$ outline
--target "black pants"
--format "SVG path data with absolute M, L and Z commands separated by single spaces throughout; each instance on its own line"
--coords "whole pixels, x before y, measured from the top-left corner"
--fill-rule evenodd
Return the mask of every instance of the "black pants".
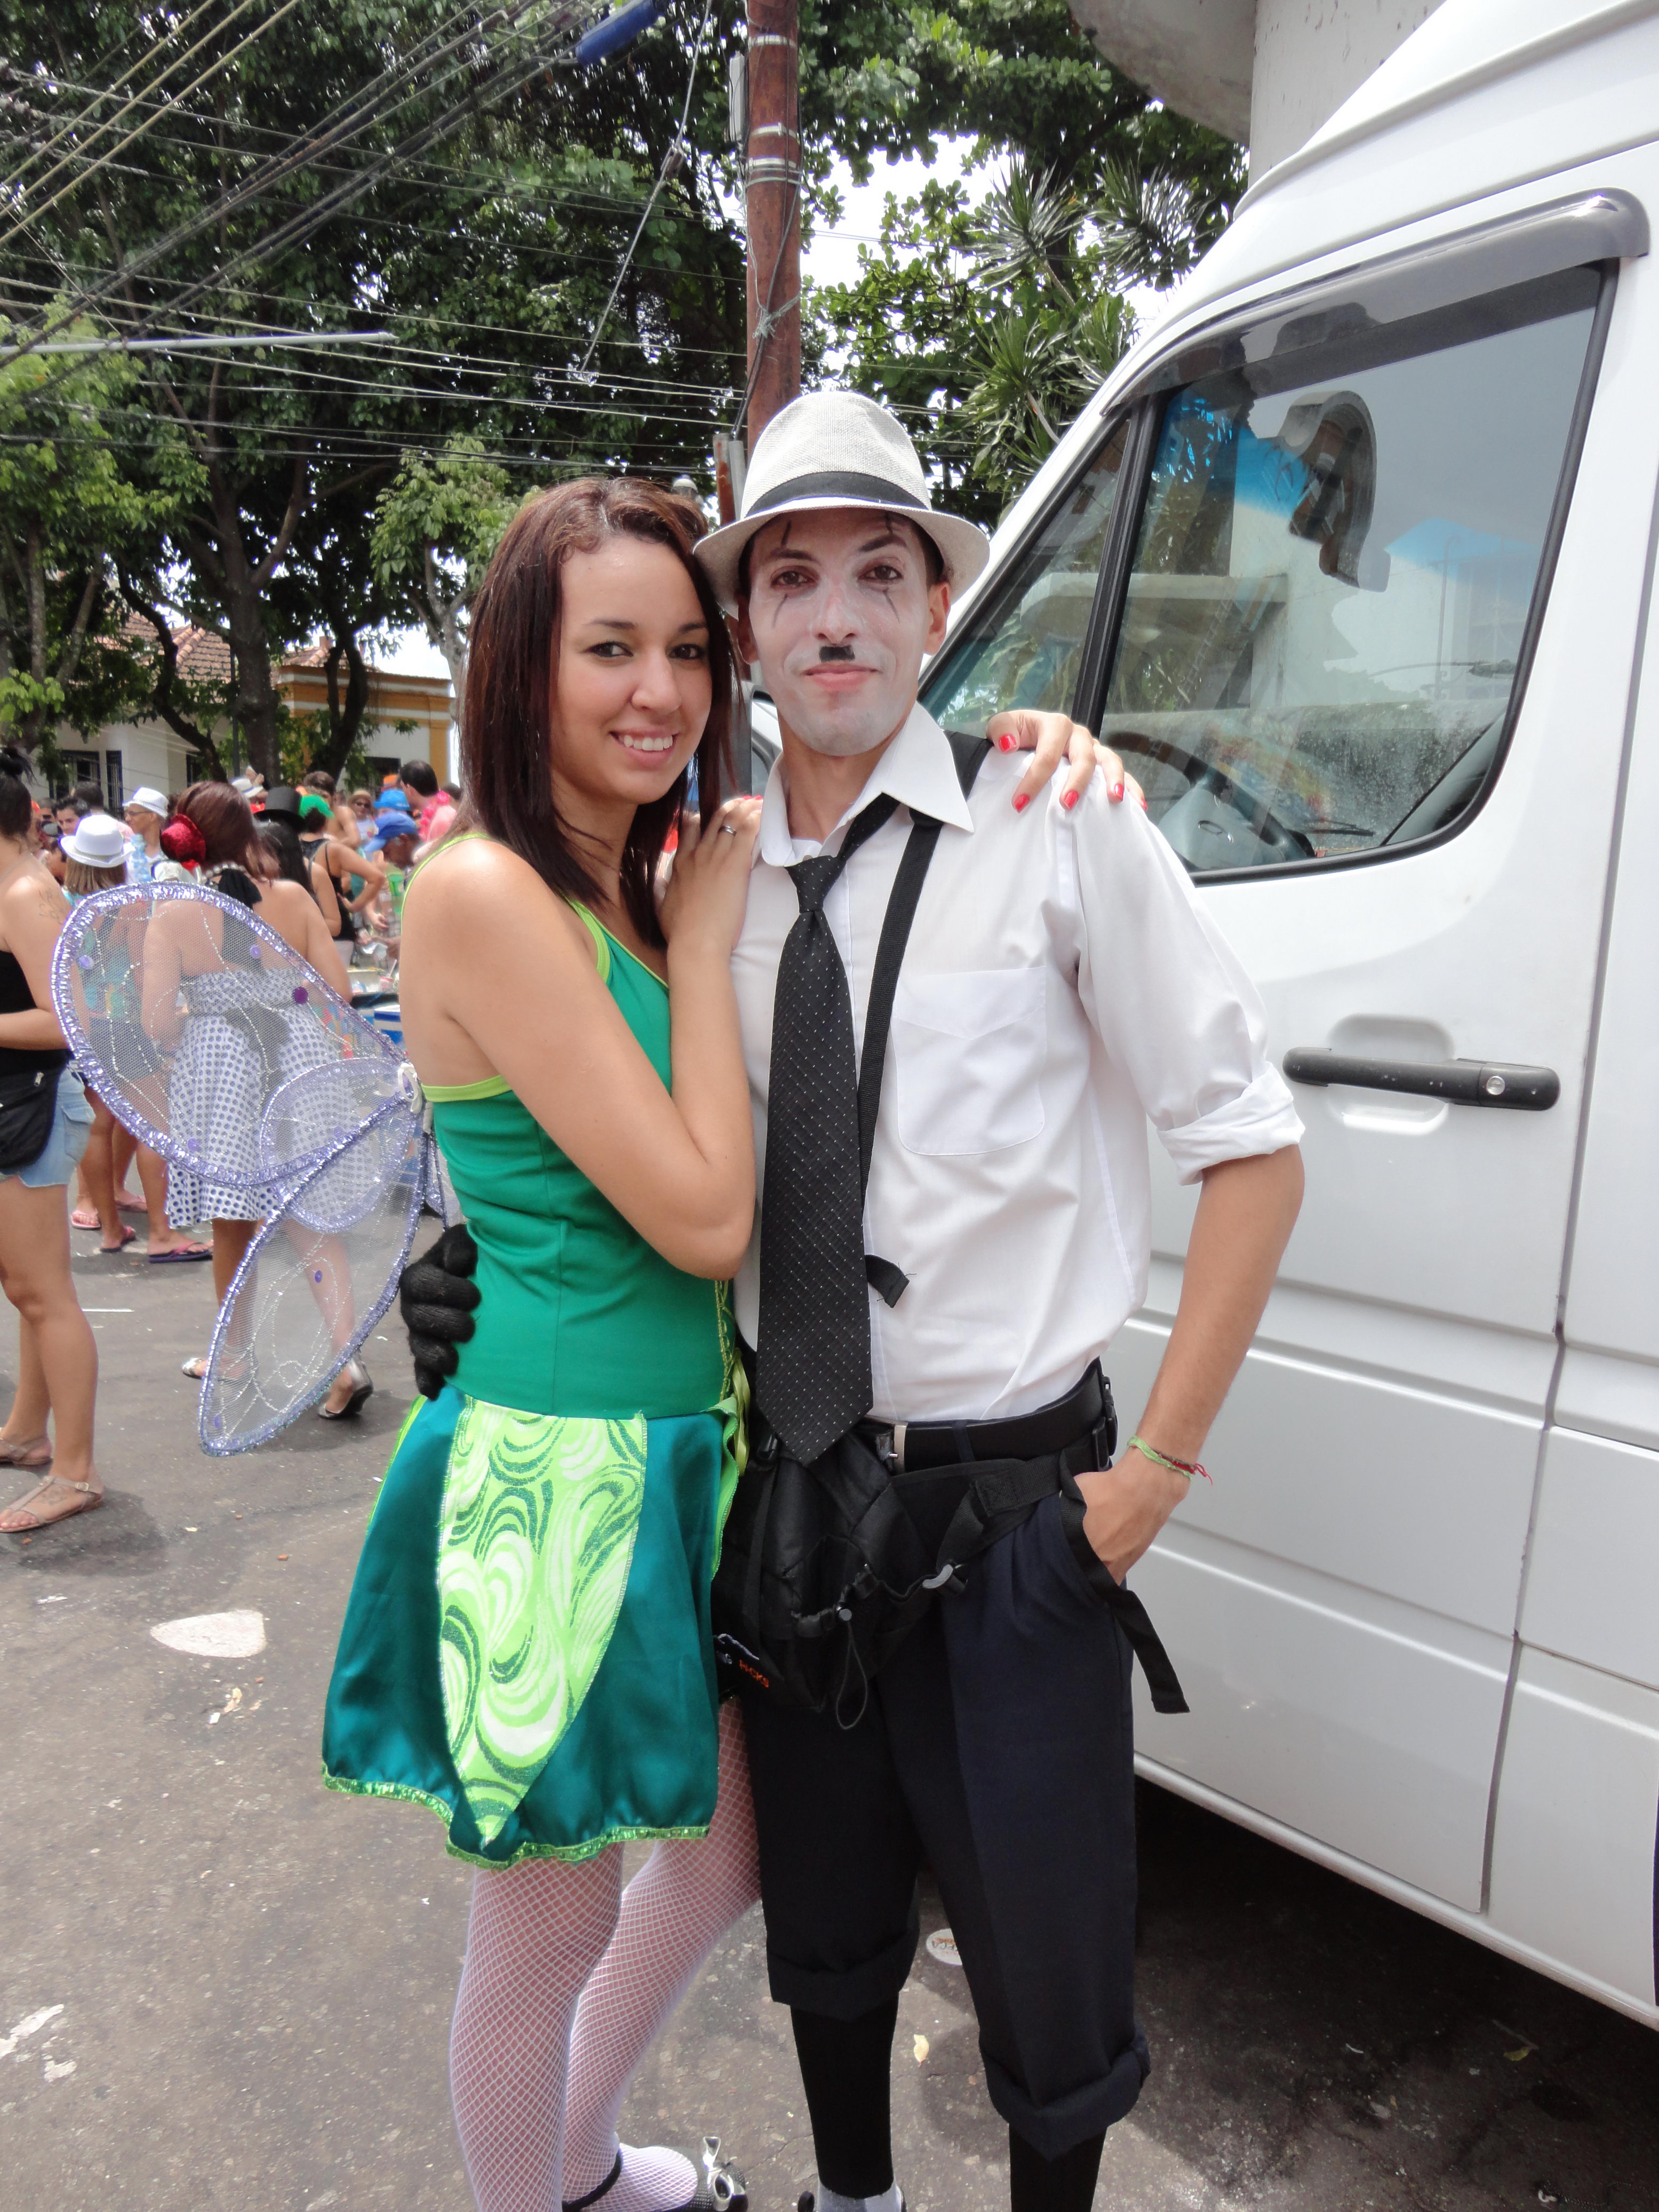
M 988 2093 L 1000 2114 L 1045 2159 L 1057 2158 L 1130 2110 L 1150 2068 L 1132 2006 L 1135 1873 L 1129 1644 L 1071 1550 L 1054 1498 L 970 1564 L 962 1592 L 947 1592 L 881 1672 L 859 1725 L 844 1731 L 830 1717 L 779 1707 L 746 1692 L 744 1717 L 757 1820 L 771 1994 L 779 2002 L 848 2021 L 895 1996 L 908 1974 L 917 1940 L 916 1875 L 925 1861 L 937 1877 L 976 2008 Z

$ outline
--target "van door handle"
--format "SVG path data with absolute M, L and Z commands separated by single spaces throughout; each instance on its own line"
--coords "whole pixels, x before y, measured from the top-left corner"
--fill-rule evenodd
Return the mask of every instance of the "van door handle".
M 1440 1098 L 1450 1103 L 1482 1108 L 1546 1111 L 1558 1102 L 1561 1085 L 1557 1073 L 1548 1067 L 1461 1060 L 1438 1062 L 1398 1061 L 1305 1047 L 1289 1049 L 1283 1059 L 1283 1072 L 1291 1081 L 1322 1087 L 1338 1084 Z

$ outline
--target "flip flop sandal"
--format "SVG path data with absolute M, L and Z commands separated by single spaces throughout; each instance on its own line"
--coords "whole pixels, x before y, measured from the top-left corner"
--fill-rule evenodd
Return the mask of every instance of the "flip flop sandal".
M 100 1229 L 102 1225 L 100 1218 L 94 1210 L 76 1207 L 71 1212 L 70 1218 L 71 1226 L 77 1230 L 84 1231 Z
M 100 1254 L 106 1256 L 114 1256 L 125 1249 L 126 1246 L 137 1239 L 137 1231 L 130 1226 L 122 1224 L 123 1234 L 118 1243 L 112 1245 L 100 1244 L 99 1249 Z
M 178 1264 L 207 1261 L 212 1258 L 212 1248 L 209 1246 L 180 1246 L 159 1253 L 147 1254 L 147 1263 L 150 1265 Z
M 181 1364 L 181 1371 L 186 1377 L 198 1382 L 205 1379 L 207 1370 L 206 1357 L 198 1355 L 185 1360 Z
M 9 1514 L 22 1513 L 28 1516 L 23 1526 L 0 1528 L 0 1534 L 27 1534 L 101 1506 L 104 1501 L 102 1491 L 88 1483 L 71 1482 L 63 1478 L 46 1474 L 33 1490 L 5 1510 Z M 31 1510 L 36 1500 L 41 1499 L 55 1483 L 64 1489 L 80 1494 L 80 1502 L 70 1504 L 62 1513 L 42 1516 Z
M 137 1195 L 123 1191 L 118 1194 L 118 1208 L 122 1211 L 148 1213 L 148 1200 L 141 1194 Z

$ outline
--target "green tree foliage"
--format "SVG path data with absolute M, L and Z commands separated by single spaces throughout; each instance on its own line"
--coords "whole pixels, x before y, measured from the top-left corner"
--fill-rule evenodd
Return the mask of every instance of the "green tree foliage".
M 1244 182 L 1238 149 L 1167 111 L 1099 58 L 1060 0 L 964 0 L 930 9 L 896 3 L 834 7 L 821 3 L 810 12 L 821 66 L 811 105 L 820 145 L 844 151 L 857 176 L 869 178 L 878 150 L 931 158 L 943 133 L 975 138 L 973 161 L 993 165 L 1000 181 L 975 217 L 962 188 L 931 184 L 902 204 L 890 194 L 878 246 L 861 250 L 858 280 L 812 290 L 805 307 L 813 328 L 806 355 L 902 410 L 933 468 L 964 510 L 990 523 L 1019 491 L 1133 336 L 1125 289 L 1173 283 L 1219 233 Z
M 429 638 L 444 653 L 459 715 L 465 699 L 468 616 L 487 566 L 515 506 L 508 472 L 486 457 L 480 440 L 461 433 L 451 438 L 437 455 L 406 453 L 395 480 L 377 501 L 372 542 L 376 576 L 409 617 L 424 624 Z
M 682 149 L 672 160 L 702 0 L 680 0 L 617 61 L 580 73 L 559 58 L 600 0 L 512 0 L 469 11 L 444 0 L 258 0 L 185 17 L 143 0 L 0 0 L 0 314 L 20 333 L 40 332 L 66 299 L 88 326 L 128 338 L 356 332 L 350 344 L 134 354 L 89 404 L 114 471 L 145 501 L 150 538 L 107 559 L 127 613 L 145 629 L 153 708 L 204 752 L 210 715 L 228 703 L 240 749 L 272 775 L 282 734 L 271 670 L 287 648 L 321 634 L 335 680 L 322 755 L 343 759 L 362 721 L 366 646 L 377 625 L 416 615 L 455 649 L 492 514 L 535 484 L 593 466 L 708 477 L 708 451 L 744 384 L 744 285 L 738 166 L 726 141 L 726 59 L 741 41 L 741 0 L 717 0 Z M 807 302 L 805 354 L 905 408 L 935 466 L 994 514 L 1127 327 L 1097 305 L 1105 265 L 1165 271 L 1171 207 L 1197 239 L 1222 221 L 1237 180 L 1234 150 L 1161 110 L 1097 58 L 1059 0 L 802 0 L 803 125 L 811 213 L 833 210 L 826 179 L 839 154 L 864 175 L 880 155 L 925 154 L 942 133 L 974 135 L 987 159 L 1023 158 L 1034 186 L 1090 211 L 1017 269 L 973 234 L 961 196 L 934 189 L 896 211 L 859 284 Z M 11 623 L 11 673 L 58 684 L 88 571 L 84 550 L 54 561 L 40 654 Z M 168 629 L 181 612 L 225 641 L 234 674 L 224 701 L 181 682 Z M 17 404 L 45 422 L 81 371 L 46 356 L 50 370 Z M 72 675 L 82 713 L 110 622 L 88 618 Z M 42 730 L 58 708 L 46 690 L 29 694 Z M 12 447 L 52 442 L 27 427 L 5 432 Z
M 129 633 L 118 578 L 155 556 L 170 514 L 190 489 L 190 465 L 165 425 L 152 432 L 136 471 L 125 445 L 111 435 L 108 425 L 125 414 L 136 380 L 129 363 L 104 356 L 48 357 L 25 355 L 0 360 L 0 722 L 8 740 L 54 766 L 53 732 L 64 722 L 86 735 L 114 716 L 142 709 L 155 687 L 152 654 Z M 0 325 L 0 344 L 11 335 Z
M 310 0 L 224 12 L 218 27 L 178 33 L 143 0 L 0 0 L 0 50 L 13 56 L 0 123 L 15 196 L 0 211 L 0 313 L 39 329 L 55 294 L 68 288 L 113 332 L 390 331 L 392 343 L 133 356 L 142 383 L 105 416 L 114 445 L 170 419 L 197 467 L 195 495 L 171 522 L 164 580 L 176 605 L 228 641 L 234 672 L 233 709 L 250 757 L 274 775 L 280 721 L 270 673 L 283 650 L 320 629 L 337 644 L 345 679 L 334 743 L 349 743 L 354 667 L 366 624 L 386 619 L 395 598 L 375 574 L 374 502 L 410 453 L 439 454 L 457 434 L 471 435 L 518 488 L 597 464 L 672 471 L 703 464 L 741 355 L 741 247 L 720 206 L 712 161 L 694 155 L 660 195 L 584 381 L 576 374 L 653 179 L 675 137 L 698 7 L 684 0 L 619 64 L 587 74 L 557 64 L 557 49 L 596 10 L 554 0 L 510 0 L 485 15 L 431 0 Z M 93 94 L 137 61 L 141 91 L 198 38 L 199 51 L 101 137 Z M 354 132 L 319 150 L 314 134 L 343 100 L 373 106 L 374 88 L 408 64 L 411 70 Z M 710 42 L 703 78 L 724 113 L 723 61 Z

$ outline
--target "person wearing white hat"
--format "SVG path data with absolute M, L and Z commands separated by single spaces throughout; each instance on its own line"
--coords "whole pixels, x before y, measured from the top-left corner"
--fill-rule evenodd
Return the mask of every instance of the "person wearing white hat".
M 1261 1004 L 1145 812 L 1066 781 L 1026 821 L 1030 781 L 986 744 L 948 737 L 916 702 L 923 659 L 943 641 L 951 599 L 984 568 L 983 535 L 937 510 L 902 426 L 859 394 L 818 392 L 781 410 L 756 443 L 738 519 L 696 549 L 779 712 L 782 753 L 768 784 L 734 971 L 763 1196 L 734 1302 L 754 1380 L 749 1466 L 726 1527 L 716 1593 L 717 1647 L 744 1706 L 772 1996 L 791 2007 L 818 2166 L 817 2212 L 900 2212 L 887 2106 L 896 2001 L 915 1950 L 917 1872 L 931 1863 L 968 1972 L 992 2100 L 1009 2124 L 1013 2212 L 1085 2212 L 1107 2127 L 1133 2106 L 1150 2063 L 1133 2010 L 1133 1823 L 1128 1669 L 1133 1650 L 1164 1710 L 1183 1710 L 1170 1663 L 1124 1577 L 1179 1501 L 1258 1317 L 1300 1196 L 1299 1121 L 1265 1049 Z M 1147 1118 L 1200 1197 L 1179 1320 L 1139 1431 L 1120 1455 L 1100 1356 L 1144 1294 L 1150 1247 Z M 816 1595 L 811 1648 L 787 1626 L 811 1610 L 787 1544 L 793 1502 L 853 1496 L 888 1503 L 879 1545 L 836 1523 L 869 1572 Z M 404 1276 L 417 1373 L 446 1352 L 432 1328 L 445 1272 L 428 1261 Z M 608 2136 L 564 2195 L 599 2212 L 628 2174 L 603 2170 Z M 891 1590 L 924 1589 L 899 1635 L 879 1609 Z M 790 1591 L 781 1609 L 752 1604 L 762 1588 Z
M 166 795 L 153 787 L 139 786 L 129 795 L 122 812 L 130 834 L 127 848 L 128 878 L 135 884 L 153 881 L 155 865 L 163 858 L 160 836 L 169 810 Z
M 93 813 L 81 817 L 71 832 L 61 839 L 60 850 L 65 860 L 86 870 L 100 872 L 119 869 L 125 872 L 127 841 L 122 824 L 106 813 Z

